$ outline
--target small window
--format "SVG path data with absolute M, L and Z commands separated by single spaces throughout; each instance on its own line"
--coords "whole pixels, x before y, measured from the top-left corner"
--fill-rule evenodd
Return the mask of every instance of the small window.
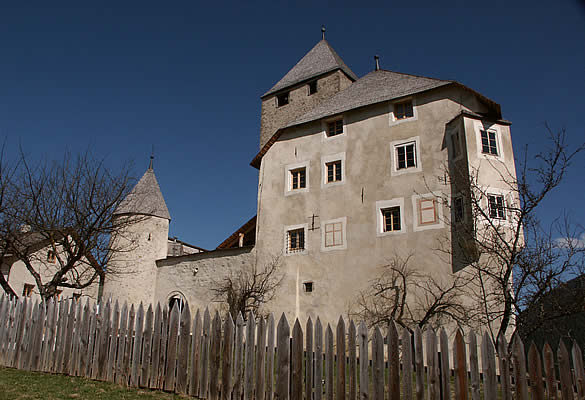
M 61 296 L 63 291 L 61 290 L 56 290 L 54 296 L 53 296 L 55 300 L 60 300 Z
M 277 106 L 280 107 L 289 104 L 289 92 L 287 92 L 277 96 Z
M 398 170 L 410 168 L 416 168 L 416 142 L 411 142 L 395 146 L 396 162 L 396 169 Z
M 461 144 L 460 140 L 459 131 L 455 131 L 450 137 L 451 141 L 452 152 L 453 158 L 456 158 L 460 156 L 461 152 Z
M 453 212 L 455 220 L 455 222 L 462 222 L 464 218 L 464 205 L 463 198 L 459 196 L 454 198 L 453 207 Z
M 413 105 L 411 100 L 406 101 L 397 103 L 394 104 L 394 116 L 395 120 L 410 118 L 414 116 L 413 109 Z
M 398 205 L 397 207 L 393 207 L 381 209 L 383 220 L 383 232 L 392 232 L 401 230 L 401 225 L 400 208 Z
M 73 295 L 72 296 L 75 301 L 79 301 L 81 297 L 82 294 L 80 293 L 73 293 Z
M 497 142 L 496 135 L 497 135 L 495 131 L 489 131 L 481 130 L 481 134 L 482 154 L 489 154 L 497 156 L 498 154 Z
M 313 292 L 313 282 L 303 282 L 304 290 L 306 293 L 310 293 Z
M 340 160 L 330 162 L 326 163 L 327 171 L 327 183 L 336 182 L 338 182 L 342 180 L 342 161 Z
M 436 199 L 432 198 L 420 198 L 418 201 L 418 225 L 422 226 L 427 225 L 436 224 L 438 221 L 437 208 L 437 204 Z
M 184 306 L 184 300 L 179 296 L 174 296 L 169 299 L 169 311 L 172 310 L 173 307 L 177 306 L 179 311 L 183 311 L 182 310 Z
M 343 226 L 342 222 L 337 222 L 335 223 L 331 223 L 325 224 L 325 247 L 332 247 L 339 246 L 343 245 Z
M 33 293 L 34 285 L 32 284 L 24 284 L 22 295 L 24 297 L 31 297 L 32 293 Z
M 318 88 L 317 87 L 317 80 L 315 80 L 309 83 L 309 95 L 313 95 L 313 94 L 317 93 Z
M 343 119 L 339 119 L 337 120 L 328 122 L 327 125 L 327 136 L 330 137 L 338 135 L 343 134 Z
M 290 230 L 287 233 L 287 253 L 291 253 L 302 252 L 305 248 L 305 233 L 303 228 L 298 229 Z
M 55 251 L 51 250 L 50 249 L 47 253 L 47 262 L 52 263 L 54 264 L 56 261 L 56 255 Z
M 490 218 L 497 219 L 506 220 L 505 210 L 505 206 L 504 197 L 505 196 L 501 195 L 490 194 L 488 197 L 488 202 L 489 214 Z
M 290 190 L 294 190 L 306 188 L 306 168 L 299 168 L 290 171 Z

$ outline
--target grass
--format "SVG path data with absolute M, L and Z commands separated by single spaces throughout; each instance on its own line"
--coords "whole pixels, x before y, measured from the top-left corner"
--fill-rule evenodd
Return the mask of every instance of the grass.
M 94 381 L 84 378 L 73 377 L 43 373 L 22 371 L 8 368 L 0 368 L 0 400 L 43 399 L 43 400 L 66 399 L 96 400 L 115 399 L 131 400 L 138 399 L 144 400 L 153 399 L 187 399 L 184 396 L 146 389 L 125 388 L 112 383 Z

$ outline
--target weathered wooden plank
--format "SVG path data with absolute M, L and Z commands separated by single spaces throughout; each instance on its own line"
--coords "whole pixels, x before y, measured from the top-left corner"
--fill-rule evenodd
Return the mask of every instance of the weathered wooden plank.
M 514 374 L 516 386 L 516 400 L 528 400 L 528 387 L 527 382 L 526 367 L 524 346 L 518 334 L 515 333 L 513 341 L 513 356 Z
M 174 391 L 175 388 L 176 378 L 177 344 L 180 318 L 180 312 L 179 307 L 176 305 L 170 309 L 169 330 L 167 349 L 166 365 L 165 367 L 166 371 L 164 379 L 164 391 Z
M 429 400 L 438 400 L 440 395 L 439 377 L 438 370 L 438 360 L 437 345 L 436 334 L 432 328 L 426 331 L 427 357 L 427 382 L 428 396 Z
M 482 363 L 484 378 L 483 382 L 484 394 L 484 400 L 496 400 L 498 396 L 497 389 L 497 385 L 496 370 L 494 349 L 492 341 L 488 333 L 486 331 L 483 336 L 482 345 Z
M 305 349 L 306 353 L 305 362 L 305 398 L 308 400 L 313 400 L 313 336 L 314 338 L 313 330 L 313 326 L 312 319 L 309 317 L 306 323 L 305 332 Z
M 533 342 L 529 348 L 528 357 L 528 369 L 530 378 L 531 398 L 534 400 L 544 400 L 544 388 L 542 376 L 542 365 L 539 352 L 535 344 Z
M 122 385 L 128 386 L 130 378 L 131 372 L 131 360 L 133 348 L 133 340 L 135 332 L 134 333 L 136 318 L 136 312 L 133 303 L 130 307 L 128 322 L 128 327 L 127 331 L 125 344 L 124 349 L 124 355 L 122 373 Z
M 209 369 L 209 349 L 210 345 L 211 325 L 211 321 L 210 314 L 207 308 L 204 313 L 203 322 L 203 333 L 202 337 L 201 350 L 202 355 L 201 374 L 200 389 L 199 398 L 206 399 L 208 395 Z
M 291 400 L 302 400 L 303 396 L 303 383 L 302 374 L 303 352 L 303 331 L 297 318 L 293 327 L 292 338 L 291 365 Z
M 326 400 L 334 400 L 334 376 L 335 378 L 334 369 L 334 346 L 333 333 L 330 325 L 328 323 L 325 333 L 325 396 Z
M 400 400 L 400 363 L 399 342 L 399 338 L 395 323 L 391 321 L 388 327 L 387 341 L 388 355 L 388 365 L 389 369 L 388 376 L 388 394 L 390 400 Z
M 414 331 L 414 345 L 415 352 L 414 356 L 415 362 L 416 388 L 416 400 L 424 400 L 424 389 L 425 385 L 424 380 L 423 350 L 423 344 L 421 328 L 417 326 Z
M 83 314 L 82 303 L 81 299 L 73 299 L 76 304 L 76 316 L 74 337 L 73 350 L 73 357 L 71 371 L 72 369 L 72 375 L 76 376 L 80 376 L 79 365 L 80 361 L 81 345 L 81 339 L 82 337 L 81 332 L 83 328 Z
M 124 370 L 123 372 L 124 364 L 124 358 L 126 350 L 127 337 L 128 331 L 128 306 L 126 301 L 122 307 L 120 318 L 119 328 L 118 343 L 118 349 L 116 357 L 116 365 L 115 382 L 119 384 L 123 384 Z
M 91 306 L 91 310 L 89 313 L 89 320 L 88 343 L 88 348 L 87 353 L 86 364 L 85 377 L 90 378 L 93 364 L 93 358 L 95 347 L 96 336 L 97 318 L 97 304 L 95 303 Z M 56 338 L 55 351 L 57 353 L 58 338 Z M 56 359 L 56 353 L 55 355 L 54 359 Z
M 40 369 L 42 351 L 43 337 L 43 331 L 45 326 L 46 310 L 45 304 L 41 303 L 38 308 L 37 315 L 36 328 L 34 332 L 34 344 L 32 350 L 32 362 L 31 369 L 34 371 L 39 371 Z
M 441 395 L 441 399 L 446 400 L 451 398 L 450 377 L 449 352 L 449 347 L 447 333 L 443 327 L 440 331 L 439 336 L 440 358 L 439 357 L 440 369 L 440 377 Z
M 200 312 L 198 308 L 193 321 L 191 347 L 191 365 L 189 379 L 189 396 L 198 396 L 199 392 L 200 363 L 200 349 L 202 325 Z
M 108 354 L 106 366 L 106 380 L 110 382 L 114 382 L 116 366 L 115 362 L 116 360 L 116 355 L 118 344 L 119 327 L 120 319 L 120 312 L 119 303 L 116 299 L 114 306 L 111 322 L 110 339 L 110 343 L 108 349 Z
M 143 343 L 140 379 L 140 387 L 149 387 L 151 370 L 152 349 L 154 329 L 153 324 L 153 312 L 152 305 L 149 305 L 146 314 L 144 325 Z M 188 349 L 186 352 L 186 357 L 188 357 Z M 186 374 L 186 367 L 185 372 Z
M 234 400 L 239 400 L 242 398 L 244 374 L 244 333 L 245 329 L 243 316 L 239 312 L 236 321 L 236 327 L 234 359 L 234 383 L 233 394 Z
M 21 369 L 23 364 L 22 358 L 23 346 L 25 346 L 24 335 L 26 328 L 26 324 L 30 311 L 30 303 L 29 299 L 25 298 L 22 304 L 20 311 L 20 315 L 18 315 L 18 325 L 16 333 L 15 340 L 14 360 L 12 364 L 13 367 Z
M 322 324 L 318 316 L 317 318 L 315 328 L 315 370 L 315 383 L 314 400 L 322 400 L 323 396 L 323 331 Z
M 481 390 L 480 385 L 479 361 L 478 352 L 477 338 L 474 332 L 472 330 L 469 335 L 469 360 L 470 378 L 471 400 L 480 400 L 481 396 L 480 391 Z M 493 370 L 495 376 L 495 363 Z
M 53 354 L 54 343 L 54 339 L 56 324 L 55 313 L 56 315 L 56 307 L 55 300 L 51 299 L 48 303 L 46 322 L 45 335 L 43 346 L 42 364 L 41 369 L 45 372 L 50 372 L 50 359 Z M 80 359 L 84 355 L 82 351 L 80 351 Z
M 17 333 L 19 329 L 19 324 L 21 317 L 23 303 L 17 299 L 14 299 L 15 304 L 12 309 L 9 319 L 9 323 L 11 327 L 8 338 L 9 348 L 9 353 L 5 356 L 6 360 L 6 366 L 11 367 L 14 365 L 15 355 L 16 352 L 15 343 L 17 339 Z
M 153 330 L 151 350 L 151 364 L 149 370 L 149 388 L 153 389 L 157 388 L 158 372 L 160 357 L 161 345 L 162 323 L 162 311 L 160 306 L 160 302 L 158 302 L 155 309 L 154 316 Z
M 572 381 L 570 365 L 569 354 L 565 345 L 562 339 L 559 342 L 557 354 L 559 369 L 561 388 L 561 398 L 564 400 L 574 400 L 574 395 L 572 385 Z
M 254 313 L 250 312 L 246 321 L 246 329 L 245 352 L 245 361 L 244 384 L 244 400 L 253 400 L 254 380 L 254 371 L 253 367 L 254 363 L 255 341 L 255 318 Z
M 556 371 L 554 361 L 554 355 L 553 351 L 547 341 L 543 348 L 543 354 L 545 375 L 546 383 L 547 399 L 556 400 L 558 395 L 558 387 L 556 375 Z
M 102 337 L 105 331 L 104 324 L 104 310 L 105 308 L 103 304 L 100 304 L 96 316 L 95 334 L 93 350 L 93 357 L 91 367 L 91 379 L 98 379 L 99 376 L 98 371 L 99 373 L 98 364 L 100 355 L 102 351 L 101 346 L 102 341 Z
M 177 370 L 177 381 L 176 392 L 182 394 L 188 394 L 188 389 L 187 385 L 189 354 L 189 348 L 191 340 L 191 312 L 188 303 L 185 304 L 181 313 L 180 321 L 179 334 Z
M 218 400 L 219 396 L 219 379 L 221 360 L 221 320 L 218 311 L 216 311 L 214 318 L 212 322 L 210 349 L 210 368 L 209 391 L 209 396 L 210 400 Z
M 9 337 L 10 327 L 8 325 L 9 319 L 9 315 L 11 311 L 12 303 L 9 299 L 7 295 L 2 295 L 2 305 L 0 308 L 0 365 L 5 366 L 5 357 L 8 352 L 8 343 L 7 338 Z
M 290 377 L 289 373 L 290 357 L 290 329 L 289 324 L 284 313 L 283 313 L 279 321 L 277 329 L 277 342 L 276 365 L 276 388 L 274 396 L 275 400 L 289 400 L 289 382 Z
M 499 365 L 500 371 L 501 393 L 502 400 L 512 400 L 511 382 L 510 371 L 510 357 L 508 349 L 508 344 L 506 338 L 503 336 L 499 336 L 497 340 Z
M 412 400 L 413 390 L 412 386 L 413 368 L 413 361 L 411 335 L 410 331 L 407 328 L 403 328 L 401 337 L 402 343 L 402 361 L 403 365 L 402 380 L 402 388 L 403 398 L 408 400 Z
M 373 400 L 384 400 L 384 359 L 383 338 L 379 328 L 377 326 L 374 331 L 372 342 L 372 365 L 373 371 L 372 375 L 373 387 Z
M 72 300 L 68 300 L 68 309 L 67 324 L 65 344 L 63 359 L 63 367 L 62 372 L 66 374 L 70 374 L 70 366 L 71 358 L 73 343 L 73 339 L 75 320 L 75 304 Z
M 38 300 L 34 303 L 31 302 L 31 306 L 29 314 L 26 320 L 23 343 L 22 344 L 22 349 L 21 362 L 20 369 L 29 370 L 29 366 L 31 362 L 32 349 L 34 337 L 33 328 L 36 317 L 35 313 L 36 314 L 38 310 Z
M 336 347 L 337 353 L 336 362 L 337 366 L 336 370 L 337 374 L 336 379 L 336 400 L 345 400 L 346 396 L 346 355 L 345 332 L 345 324 L 343 319 L 340 315 L 337 325 L 336 334 Z
M 257 400 L 264 400 L 265 396 L 265 370 L 266 348 L 266 324 L 264 318 L 260 318 L 257 325 L 257 335 L 256 342 L 257 340 L 256 351 L 256 383 L 255 396 Z
M 266 380 L 266 387 L 265 400 L 273 400 L 274 390 L 274 372 L 275 350 L 275 323 L 273 314 L 270 314 L 268 318 L 267 346 L 266 365 L 267 369 Z
M 161 346 L 159 355 L 158 370 L 156 377 L 156 386 L 159 390 L 164 388 L 164 380 L 166 373 L 166 362 L 168 342 L 169 328 L 169 310 L 168 305 L 165 305 L 162 312 L 161 335 Z
M 133 345 L 131 361 L 131 365 L 130 386 L 137 387 L 139 386 L 140 379 L 141 365 L 142 339 L 143 337 L 144 313 L 144 306 L 142 301 L 139 306 L 138 310 L 136 314 L 134 334 L 134 341 Z
M 224 323 L 223 336 L 223 341 L 222 364 L 221 368 L 222 372 L 221 386 L 221 400 L 232 400 L 232 379 L 234 340 L 235 326 L 231 316 L 228 312 Z
M 454 355 L 455 390 L 455 398 L 458 400 L 467 400 L 468 396 L 467 370 L 466 359 L 466 352 L 464 339 L 461 330 L 457 330 L 453 345 Z
M 579 399 L 585 399 L 585 369 L 584 369 L 582 352 L 578 343 L 574 340 L 572 350 L 572 356 L 573 366 L 575 374 L 575 382 Z
M 349 361 L 348 365 L 349 387 L 348 400 L 357 400 L 357 354 L 356 341 L 357 333 L 355 324 L 353 320 L 350 320 L 348 332 L 348 355 Z M 310 399 L 307 395 L 307 399 L 310 400 Z
M 112 308 L 111 299 L 105 304 L 102 324 L 103 330 L 100 334 L 100 349 L 98 361 L 98 378 L 101 380 L 105 380 L 107 375 L 106 371 L 109 352 L 110 337 L 112 325 L 111 320 L 112 312 Z

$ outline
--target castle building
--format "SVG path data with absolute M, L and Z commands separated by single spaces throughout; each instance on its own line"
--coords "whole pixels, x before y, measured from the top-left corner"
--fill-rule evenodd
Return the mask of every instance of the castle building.
M 106 282 L 104 294 L 135 302 L 162 302 L 188 301 L 191 307 L 217 306 L 209 288 L 233 269 L 254 265 L 260 268 L 279 256 L 284 278 L 273 301 L 266 306 L 270 311 L 304 319 L 309 316 L 331 321 L 346 313 L 359 290 L 366 288 L 387 261 L 397 255 L 410 255 L 416 268 L 439 279 L 447 279 L 465 265 L 458 263 L 455 250 L 448 255 L 436 251 L 440 243 L 450 243 L 456 224 L 469 218 L 469 206 L 463 189 L 443 178 L 447 170 L 476 171 L 478 182 L 489 189 L 485 204 L 492 219 L 506 219 L 506 203 L 512 201 L 508 186 L 498 178 L 502 170 L 515 171 L 509 123 L 502 119 L 500 105 L 460 83 L 379 69 L 377 59 L 375 70 L 360 78 L 347 66 L 324 37 L 279 81 L 261 97 L 262 103 L 259 152 L 252 158 L 251 165 L 259 170 L 257 214 L 211 252 L 191 246 L 183 254 L 171 254 L 168 237 L 169 214 L 152 168 L 146 172 L 127 201 L 135 206 L 119 212 L 140 212 L 140 205 L 146 204 L 145 218 L 130 230 L 139 243 L 135 251 L 117 262 L 133 273 L 114 277 Z

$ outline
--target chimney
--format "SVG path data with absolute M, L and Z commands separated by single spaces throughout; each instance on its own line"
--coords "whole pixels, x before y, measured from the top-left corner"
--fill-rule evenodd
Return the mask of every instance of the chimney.
M 377 55 L 374 56 L 375 62 L 375 71 L 376 71 L 380 70 L 379 61 L 379 56 Z

